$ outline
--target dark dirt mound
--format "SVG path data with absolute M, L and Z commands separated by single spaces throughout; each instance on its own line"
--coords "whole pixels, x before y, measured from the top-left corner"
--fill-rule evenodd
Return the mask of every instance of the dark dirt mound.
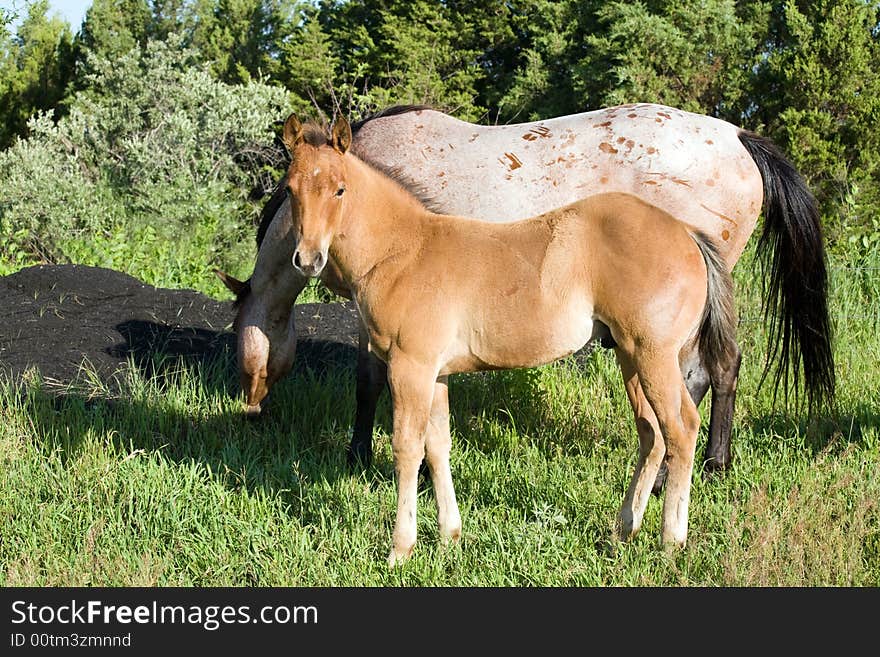
M 84 363 L 88 363 L 112 389 L 116 375 L 131 360 L 148 374 L 156 374 L 157 363 L 176 361 L 178 357 L 197 363 L 220 359 L 233 368 L 235 363 L 235 342 L 231 327 L 235 312 L 230 301 L 217 301 L 196 291 L 156 288 L 118 271 L 81 265 L 33 266 L 0 279 L 0 306 L 3 310 L 3 320 L 0 324 L 0 368 L 18 378 L 29 368 L 37 368 L 45 381 L 63 386 L 76 380 Z M 300 304 L 295 307 L 298 340 L 297 367 L 322 368 L 332 361 L 354 364 L 358 333 L 356 311 L 352 303 Z

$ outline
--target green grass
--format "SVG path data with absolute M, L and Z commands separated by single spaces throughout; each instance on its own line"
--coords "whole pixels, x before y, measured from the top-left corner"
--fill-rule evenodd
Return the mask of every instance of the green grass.
M 423 484 L 419 502 L 419 540 L 412 561 L 392 571 L 385 566 L 395 509 L 388 396 L 381 400 L 375 433 L 376 464 L 368 472 L 350 473 L 343 455 L 354 413 L 354 363 L 331 367 L 321 373 L 300 370 L 276 386 L 268 416 L 256 423 L 242 419 L 235 374 L 222 366 L 178 366 L 161 380 L 130 373 L 122 395 L 110 395 L 89 376 L 62 394 L 33 377 L 22 393 L 6 384 L 0 394 L 0 578 L 2 585 L 465 586 L 879 586 L 880 582 L 880 328 L 877 299 L 880 271 L 834 262 L 831 309 L 835 318 L 839 416 L 809 419 L 772 404 L 770 386 L 757 390 L 765 345 L 752 266 L 737 269 L 744 360 L 735 419 L 732 470 L 706 480 L 699 469 L 694 473 L 687 549 L 668 557 L 658 547 L 661 500 L 652 497 L 641 533 L 630 543 L 611 542 L 612 526 L 636 459 L 637 445 L 632 418 L 612 354 L 601 350 L 537 369 L 453 377 L 450 390 L 453 418 L 452 470 L 464 525 L 461 544 L 444 550 L 438 544 L 431 486 Z M 698 461 L 705 444 L 705 425 L 698 446 Z M 877 267 L 877 257 L 859 265 Z

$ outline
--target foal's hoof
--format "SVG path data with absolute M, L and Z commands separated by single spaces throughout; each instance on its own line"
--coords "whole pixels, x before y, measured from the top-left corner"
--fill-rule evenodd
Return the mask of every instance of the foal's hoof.
M 260 403 L 252 405 L 247 405 L 245 412 L 245 417 L 249 420 L 255 420 L 259 418 L 261 414 L 261 407 Z
M 389 568 L 400 566 L 407 562 L 411 557 L 413 552 L 414 546 L 412 546 L 408 549 L 404 549 L 398 550 L 392 547 L 388 559 Z
M 372 459 L 372 452 L 371 445 L 353 441 L 348 445 L 347 452 L 347 459 L 349 467 L 354 470 L 365 469 L 371 465 Z
M 659 497 L 661 494 L 665 484 L 668 472 L 667 464 L 666 464 L 665 459 L 661 464 L 655 479 L 652 489 L 652 494 Z

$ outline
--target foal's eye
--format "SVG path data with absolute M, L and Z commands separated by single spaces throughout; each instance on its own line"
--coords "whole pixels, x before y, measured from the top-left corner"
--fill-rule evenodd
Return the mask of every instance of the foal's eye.
M 344 186 L 340 186 L 338 190 L 336 191 L 335 195 L 338 199 L 338 197 L 342 197 L 345 191 L 345 187 Z

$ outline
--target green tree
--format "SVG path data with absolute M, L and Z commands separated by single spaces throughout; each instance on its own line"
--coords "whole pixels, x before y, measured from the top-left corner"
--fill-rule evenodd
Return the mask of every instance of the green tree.
M 343 2 L 324 0 L 317 16 L 306 16 L 304 31 L 292 37 L 297 45 L 287 50 L 294 53 L 302 52 L 307 39 L 319 39 L 337 67 L 333 72 L 333 88 L 292 88 L 300 97 L 314 97 L 320 106 L 334 110 L 339 103 L 348 114 L 359 114 L 395 103 L 425 103 L 447 110 L 462 118 L 475 120 L 485 114 L 485 108 L 476 105 L 477 89 L 485 74 L 477 61 L 481 52 L 474 44 L 474 26 L 454 10 L 454 3 L 443 3 L 432 0 L 384 0 L 377 2 L 362 0 Z M 285 61 L 287 80 L 296 81 L 297 75 L 290 72 L 298 63 L 288 56 Z M 312 69 L 321 71 L 318 82 L 327 78 L 329 70 L 312 64 Z M 320 32 L 311 24 L 316 18 L 320 23 Z
M 282 46 L 282 51 L 279 72 L 281 82 L 291 91 L 292 111 L 305 115 L 315 115 L 320 108 L 330 108 L 334 106 L 334 99 L 335 89 L 339 87 L 341 80 L 340 72 L 342 68 L 340 60 L 331 43 L 331 39 L 319 19 L 317 7 L 307 6 L 300 9 L 297 28 Z
M 829 236 L 834 242 L 848 237 L 866 247 L 880 247 L 880 133 L 877 128 L 880 111 L 880 4 L 860 0 L 816 0 L 809 2 L 789 1 L 774 6 L 767 48 L 768 55 L 758 70 L 754 96 L 756 107 L 753 119 L 756 125 L 783 145 L 799 168 L 807 174 L 821 201 Z
M 8 146 L 15 137 L 25 133 L 27 120 L 37 111 L 54 108 L 63 96 L 72 73 L 71 59 L 72 37 L 68 23 L 56 16 L 48 17 L 48 0 L 39 0 L 27 6 L 28 12 L 13 39 L 5 28 L 0 36 L 0 120 L 0 149 Z
M 198 51 L 201 61 L 209 62 L 214 73 L 224 82 L 235 83 L 277 74 L 284 46 L 297 24 L 296 0 L 197 0 L 192 4 L 193 20 L 192 46 Z
M 738 3 L 733 0 L 706 0 L 697 4 L 662 0 L 645 2 L 615 2 L 604 4 L 596 13 L 600 28 L 586 37 L 586 52 L 575 66 L 575 90 L 586 105 L 607 106 L 632 102 L 657 102 L 687 110 L 719 117 L 738 123 L 749 103 L 749 83 L 753 69 L 760 60 L 768 6 L 762 2 Z
M 143 50 L 135 48 L 118 59 L 89 58 L 91 73 L 84 90 L 73 96 L 69 114 L 55 124 L 47 114 L 39 114 L 30 121 L 30 135 L 0 154 L 0 270 L 37 262 L 74 262 L 115 268 L 154 284 L 196 288 L 217 293 L 221 287 L 209 270 L 214 264 L 245 275 L 252 257 L 253 226 L 258 210 L 249 200 L 253 189 L 274 184 L 278 171 L 267 171 L 282 155 L 273 145 L 272 124 L 287 108 L 286 90 L 255 82 L 232 86 L 215 80 L 183 45 L 181 36 L 171 36 L 165 41 L 149 41 Z
M 498 102 L 498 112 L 508 120 L 525 121 L 583 111 L 587 108 L 577 102 L 572 74 L 590 23 L 583 18 L 592 19 L 592 3 L 567 0 L 560 2 L 549 0 L 537 0 L 527 3 L 517 3 L 519 36 L 522 47 L 511 62 L 514 72 Z
M 88 51 L 100 57 L 111 59 L 122 57 L 135 47 L 143 47 L 151 34 L 152 12 L 149 0 L 93 0 L 86 14 L 76 40 L 76 55 L 78 63 L 86 65 Z M 90 71 L 85 70 L 81 75 L 86 76 Z

